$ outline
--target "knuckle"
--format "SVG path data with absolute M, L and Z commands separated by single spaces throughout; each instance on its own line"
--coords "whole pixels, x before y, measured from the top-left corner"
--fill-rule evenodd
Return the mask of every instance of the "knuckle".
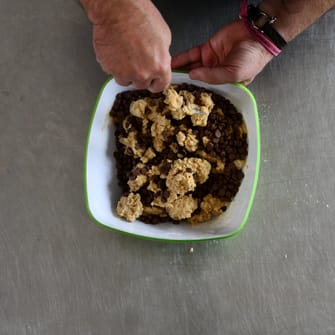
M 167 75 L 171 70 L 171 61 L 165 61 L 159 60 L 154 64 L 155 72 L 156 73 L 160 75 Z
M 114 76 L 114 78 L 117 84 L 121 85 L 122 86 L 126 86 L 130 85 L 130 82 L 129 81 L 122 78 L 119 78 Z
M 113 69 L 112 73 L 115 77 L 122 78 L 129 78 L 129 75 L 128 77 L 127 73 L 124 72 L 119 70 Z
M 137 81 L 133 82 L 133 86 L 137 89 L 147 89 L 149 85 L 143 82 L 135 82 Z
M 242 70 L 238 69 L 233 70 L 235 71 L 231 71 L 230 76 L 232 81 L 237 82 L 243 81 L 245 79 L 245 75 Z
M 154 86 L 150 86 L 149 90 L 153 93 L 158 93 L 162 92 L 165 88 L 166 87 Z
M 134 73 L 133 78 L 134 76 L 134 81 L 139 82 L 145 82 L 149 80 L 150 80 L 150 76 L 149 72 L 142 70 L 140 71 L 138 71 Z
M 166 89 L 169 84 L 169 82 L 165 80 L 155 79 L 151 84 L 149 88 L 150 91 L 154 93 L 162 92 L 165 88 Z

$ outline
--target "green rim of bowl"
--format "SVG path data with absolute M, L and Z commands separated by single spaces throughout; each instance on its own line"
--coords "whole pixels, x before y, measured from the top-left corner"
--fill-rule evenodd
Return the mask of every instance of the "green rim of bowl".
M 246 212 L 241 225 L 234 231 L 229 234 L 222 236 L 188 240 L 170 239 L 151 237 L 131 233 L 108 226 L 97 220 L 94 216 L 90 209 L 89 204 L 87 186 L 87 158 L 89 141 L 93 122 L 101 96 L 106 86 L 114 77 L 109 77 L 102 86 L 97 97 L 90 120 L 85 145 L 84 162 L 83 171 L 84 193 L 86 209 L 91 220 L 96 224 L 106 229 L 130 236 L 139 238 L 149 240 L 173 243 L 186 242 L 190 243 L 195 242 L 199 242 L 215 240 L 220 240 L 232 237 L 241 232 L 245 226 L 249 216 L 253 203 L 259 178 L 260 158 L 260 149 L 261 145 L 260 138 L 260 129 L 257 105 L 255 98 L 249 89 L 241 83 L 233 83 L 233 85 L 237 86 L 246 92 L 252 100 L 255 115 L 257 139 L 257 147 L 256 168 L 254 181 L 252 191 Z M 183 71 L 174 71 L 178 73 Z

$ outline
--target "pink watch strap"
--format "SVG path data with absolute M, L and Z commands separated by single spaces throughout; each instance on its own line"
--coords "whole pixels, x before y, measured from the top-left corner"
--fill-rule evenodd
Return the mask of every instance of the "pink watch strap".
M 280 54 L 281 50 L 281 49 L 276 46 L 269 38 L 256 28 L 248 18 L 248 7 L 247 0 L 242 0 L 241 9 L 239 15 L 240 18 L 254 35 L 259 42 L 268 51 L 274 56 L 278 56 Z

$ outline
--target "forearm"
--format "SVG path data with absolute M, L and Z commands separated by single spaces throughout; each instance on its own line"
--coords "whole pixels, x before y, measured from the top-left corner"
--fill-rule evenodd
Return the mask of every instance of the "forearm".
M 278 32 L 283 36 L 286 41 L 290 41 L 311 25 L 326 12 L 335 6 L 335 0 L 263 0 L 260 5 L 260 9 L 272 16 L 276 16 L 277 20 L 274 25 Z
M 126 19 L 129 15 L 133 15 L 137 10 L 142 9 L 148 6 L 152 2 L 149 0 L 80 0 L 81 4 L 85 10 L 90 21 L 95 24 L 99 24 L 107 20 L 111 23 Z

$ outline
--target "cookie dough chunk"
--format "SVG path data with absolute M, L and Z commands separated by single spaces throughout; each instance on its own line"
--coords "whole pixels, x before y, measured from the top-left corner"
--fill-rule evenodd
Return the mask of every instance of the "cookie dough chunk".
M 221 160 L 217 160 L 216 162 L 216 166 L 213 170 L 214 173 L 222 173 L 224 171 L 225 165 L 223 161 Z
M 177 133 L 176 138 L 179 145 L 186 148 L 189 152 L 193 152 L 197 150 L 199 141 L 193 133 L 191 129 L 188 129 L 186 135 L 184 132 L 180 131 Z
M 148 184 L 147 190 L 152 191 L 150 192 L 156 193 L 160 191 L 161 190 L 159 186 L 152 180 L 150 180 L 149 185 Z
M 202 105 L 206 107 L 209 113 L 211 112 L 214 107 L 214 103 L 212 99 L 210 94 L 203 92 L 202 92 L 200 96 L 200 98 Z
M 125 218 L 128 221 L 132 222 L 142 215 L 143 211 L 143 205 L 139 194 L 130 193 L 128 196 L 122 196 L 118 202 L 117 207 L 117 214 L 121 217 Z
M 203 92 L 200 97 L 201 105 L 199 106 L 195 105 L 193 108 L 198 111 L 197 113 L 193 113 L 191 117 L 191 119 L 193 126 L 198 126 L 203 127 L 207 126 L 208 117 L 209 115 L 212 111 L 214 107 L 214 103 L 212 99 L 210 94 Z
M 206 136 L 205 135 L 202 139 L 203 144 L 206 146 L 207 146 L 207 145 L 210 141 L 210 139 Z
M 137 176 L 136 177 L 136 178 L 132 180 L 131 178 L 128 182 L 129 187 L 132 192 L 138 191 L 147 181 L 147 176 L 142 174 L 141 174 Z
M 168 189 L 175 193 L 179 195 L 183 195 L 188 192 L 193 191 L 196 187 L 196 183 L 192 171 L 188 172 L 189 171 L 177 171 L 175 174 L 169 173 L 166 183 L 168 187 Z
M 197 108 L 198 112 L 193 114 L 191 117 L 191 119 L 193 126 L 205 127 L 207 125 L 208 117 L 210 112 L 208 111 L 207 107 L 203 106 Z
M 204 159 L 205 159 L 212 163 L 212 173 L 223 173 L 223 172 L 225 168 L 225 164 L 223 161 L 216 157 L 212 156 L 205 152 L 206 151 L 200 150 L 202 151 L 197 151 L 197 154 Z
M 171 121 L 164 116 L 159 114 L 152 113 L 149 117 L 149 118 L 153 123 L 151 127 L 151 134 L 153 138 L 153 145 L 155 150 L 159 152 L 160 152 L 165 148 L 164 143 L 166 139 L 166 137 L 172 134 L 173 134 L 174 128 L 171 124 Z
M 142 119 L 142 129 L 141 133 L 143 134 L 147 134 L 149 131 L 148 132 L 149 124 L 149 120 L 147 118 L 143 118 L 145 119 Z
M 187 105 L 190 104 L 194 104 L 195 100 L 195 99 L 194 95 L 190 92 L 186 90 L 181 90 L 179 93 L 179 95 L 183 96 L 185 100 L 185 104 Z
M 188 99 L 194 101 L 193 95 L 189 95 L 184 94 L 182 95 L 177 93 L 171 85 L 167 90 L 162 93 L 166 96 L 165 97 L 164 103 L 167 104 L 167 108 L 170 110 L 172 117 L 176 120 L 182 120 L 185 116 L 189 114 L 190 110 L 192 110 L 191 105 Z M 190 96 L 193 96 L 193 100 Z M 185 95 L 185 100 L 184 98 Z
M 143 119 L 145 114 L 145 110 L 147 106 L 147 102 L 143 99 L 138 99 L 140 100 L 133 101 L 130 106 L 130 113 L 135 116 Z
M 146 163 L 157 155 L 155 153 L 154 151 L 150 146 L 145 152 L 143 156 L 142 156 L 140 160 L 144 163 Z
M 157 215 L 161 217 L 166 217 L 167 215 L 167 214 L 163 208 L 158 207 L 154 206 L 150 207 L 149 206 L 145 206 L 143 211 L 143 215 Z
M 172 86 L 171 85 L 168 89 L 163 92 L 163 93 L 165 96 L 165 98 L 164 103 L 168 105 L 168 107 L 171 111 L 175 111 L 179 110 L 182 106 L 184 102 L 184 98 L 178 94 Z
M 206 195 L 200 205 L 201 211 L 197 214 L 192 217 L 189 221 L 194 225 L 208 220 L 212 218 L 213 216 L 221 214 L 223 211 L 223 207 L 227 206 L 230 203 L 226 202 L 214 197 L 210 194 Z
M 240 129 L 240 135 L 242 138 L 242 136 L 247 134 L 248 133 L 247 128 L 247 127 L 244 121 L 243 120 L 242 126 L 241 124 L 239 131 Z
M 137 135 L 138 134 L 134 131 L 131 131 L 126 138 L 124 137 L 119 139 L 120 142 L 132 151 L 135 157 L 140 157 L 143 155 L 144 149 L 138 146 Z
M 194 177 L 197 183 L 203 184 L 208 178 L 211 168 L 211 164 L 206 160 L 205 160 L 198 158 L 189 158 L 188 160 L 188 164 L 191 169 L 192 169 L 194 173 Z
M 168 204 L 166 208 L 167 212 L 172 219 L 177 220 L 181 220 L 185 219 L 190 218 L 192 214 L 198 206 L 198 202 L 196 198 L 195 200 L 191 195 L 185 195 L 183 196 L 178 198 L 174 201 Z
M 170 170 L 167 177 L 166 184 L 170 191 L 179 195 L 183 195 L 188 192 L 194 190 L 197 182 L 204 183 L 207 179 L 211 168 L 211 164 L 207 161 L 200 158 L 185 158 L 174 161 Z
M 217 215 L 221 213 L 222 211 L 222 207 L 226 206 L 228 203 L 228 202 L 220 200 L 221 199 L 216 198 L 210 194 L 206 195 L 200 205 L 200 208 L 204 211 L 213 215 Z
M 128 133 L 129 129 L 130 131 L 131 125 L 131 124 L 129 120 L 129 116 L 127 116 L 127 118 L 126 116 L 122 122 L 123 129 Z
M 159 176 L 161 174 L 160 171 L 159 166 L 153 165 L 152 165 L 148 172 L 148 175 L 150 178 L 154 176 Z
M 236 168 L 240 170 L 244 168 L 246 161 L 244 160 L 236 160 L 233 162 L 236 167 Z
M 184 132 L 180 131 L 176 134 L 176 137 L 177 141 L 180 146 L 184 146 L 185 145 L 186 135 L 185 136 Z

